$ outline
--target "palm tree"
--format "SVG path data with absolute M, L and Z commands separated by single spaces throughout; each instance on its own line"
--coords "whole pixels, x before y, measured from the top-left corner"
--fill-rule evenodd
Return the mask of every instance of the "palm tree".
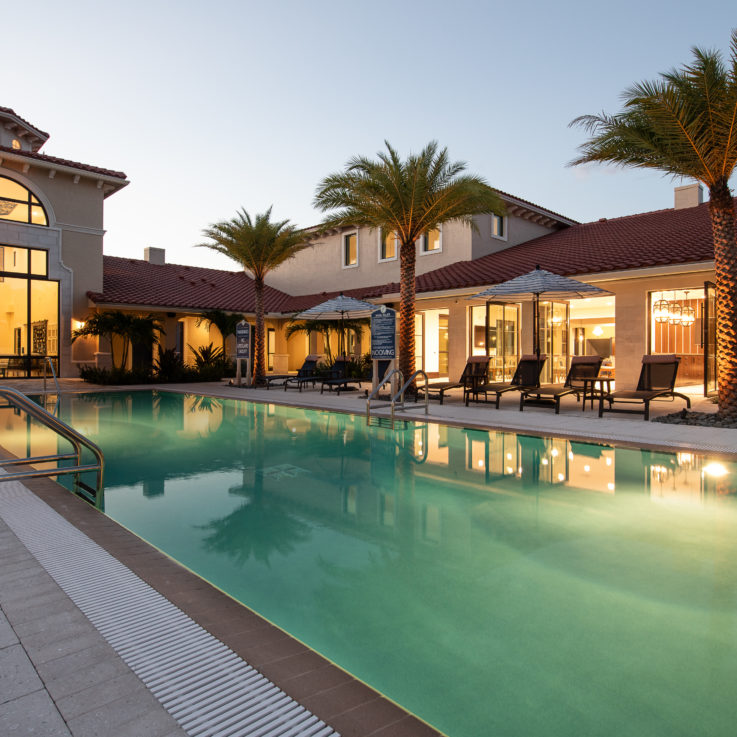
M 214 242 L 199 245 L 216 251 L 240 263 L 244 269 L 252 274 L 255 290 L 255 314 L 256 318 L 255 335 L 255 356 L 254 381 L 256 385 L 263 383 L 265 372 L 264 347 L 264 279 L 266 274 L 294 256 L 309 245 L 304 234 L 288 221 L 270 222 L 272 206 L 265 213 L 257 214 L 253 220 L 245 209 L 240 210 L 233 219 L 214 224 L 203 230 L 203 235 Z
M 462 174 L 467 165 L 463 162 L 450 163 L 446 149 L 439 150 L 437 142 L 431 142 L 418 154 L 410 154 L 404 162 L 386 140 L 387 152 L 379 151 L 377 161 L 357 156 L 348 162 L 345 171 L 329 175 L 318 186 L 314 203 L 320 211 L 337 211 L 322 222 L 325 228 L 352 226 L 363 226 L 396 233 L 400 243 L 400 308 L 399 367 L 406 378 L 415 371 L 414 319 L 415 315 L 415 265 L 417 240 L 443 223 L 459 221 L 474 227 L 473 215 L 491 212 L 502 214 L 505 206 L 481 177 Z
M 72 342 L 81 337 L 91 336 L 104 338 L 109 342 L 112 367 L 122 369 L 126 367 L 130 344 L 140 344 L 152 349 L 158 342 L 158 334 L 164 334 L 163 327 L 153 315 L 140 316 L 118 310 L 95 313 L 91 314 L 80 328 L 75 330 L 72 335 Z M 119 364 L 115 359 L 115 344 L 114 340 L 116 336 L 122 339 L 122 353 Z
M 299 322 L 290 322 L 285 331 L 285 336 L 288 340 L 293 334 L 303 333 L 308 337 L 314 334 L 322 335 L 324 339 L 324 346 L 328 364 L 332 365 L 333 359 L 330 341 L 330 337 L 336 329 L 336 321 L 316 319 Z M 356 340 L 359 345 L 365 328 L 370 321 L 366 318 L 342 321 L 343 337 L 342 344 L 346 345 L 345 337 L 352 331 L 356 335 Z
M 701 182 L 708 188 L 715 260 L 717 307 L 717 349 L 719 414 L 725 418 L 737 418 L 737 240 L 734 205 L 729 183 L 737 162 L 737 31 L 732 31 L 731 56 L 728 67 L 719 52 L 693 48 L 694 61 L 690 64 L 661 75 L 659 80 L 635 85 L 623 93 L 624 110 L 616 115 L 586 115 L 575 119 L 570 125 L 581 125 L 592 137 L 579 148 L 581 154 L 571 165 L 593 162 L 611 162 L 622 166 L 655 169 L 676 177 L 687 177 Z
M 208 331 L 213 325 L 218 329 L 221 334 L 223 343 L 222 347 L 223 357 L 227 357 L 227 337 L 236 333 L 236 327 L 238 323 L 244 320 L 246 316 L 235 313 L 228 313 L 221 310 L 211 310 L 203 313 L 197 320 L 196 325 L 199 327 L 203 321 L 207 321 L 208 325 Z

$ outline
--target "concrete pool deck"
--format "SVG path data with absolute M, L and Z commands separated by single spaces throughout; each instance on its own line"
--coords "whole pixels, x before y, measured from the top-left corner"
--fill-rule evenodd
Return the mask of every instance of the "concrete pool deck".
M 50 735 L 163 737 L 188 734 L 182 730 L 17 537 L 0 520 L 0 733 L 10 735 L 37 734 Z M 202 580 L 48 479 L 36 479 L 24 483 L 33 493 L 290 695 L 343 735 L 382 737 L 428 737 L 438 733 Z M 574 399 L 565 402 L 558 417 L 549 409 L 531 407 L 520 413 L 513 398 L 503 399 L 500 411 L 488 405 L 466 407 L 454 396 L 442 406 L 432 401 L 428 420 L 472 427 L 508 430 L 671 450 L 690 450 L 732 458 L 737 458 L 737 430 L 714 428 L 699 428 L 644 422 L 641 415 L 612 415 L 599 419 L 589 408 L 584 413 Z M 158 385 L 159 389 L 365 414 L 364 393 L 324 394 L 314 391 L 246 389 L 219 384 Z M 152 387 L 94 387 L 75 380 L 63 380 L 63 392 L 147 388 Z M 421 404 L 396 414 L 399 419 L 425 420 Z M 41 381 L 7 382 L 31 394 L 41 390 Z M 683 402 L 655 404 L 652 416 L 679 410 Z M 694 396 L 694 410 L 715 411 L 714 404 Z M 385 408 L 375 413 L 389 416 Z

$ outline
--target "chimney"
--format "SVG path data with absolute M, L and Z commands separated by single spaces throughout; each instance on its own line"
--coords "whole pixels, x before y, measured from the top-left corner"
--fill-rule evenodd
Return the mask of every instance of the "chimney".
M 681 209 L 695 207 L 703 203 L 703 189 L 700 183 L 694 183 L 694 184 L 677 187 L 674 190 L 674 209 Z
M 165 249 L 154 247 L 144 247 L 144 260 L 152 264 L 161 265 L 165 265 Z

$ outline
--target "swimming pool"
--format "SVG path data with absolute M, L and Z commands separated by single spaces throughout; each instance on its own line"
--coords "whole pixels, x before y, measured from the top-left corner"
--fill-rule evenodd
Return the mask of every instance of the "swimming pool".
M 394 433 L 349 415 L 162 392 L 65 395 L 61 416 L 100 445 L 106 453 L 105 513 L 451 737 L 491 735 L 732 735 L 737 714 L 734 697 L 737 657 L 737 516 L 734 465 L 686 453 L 668 454 L 434 425 L 411 425 Z

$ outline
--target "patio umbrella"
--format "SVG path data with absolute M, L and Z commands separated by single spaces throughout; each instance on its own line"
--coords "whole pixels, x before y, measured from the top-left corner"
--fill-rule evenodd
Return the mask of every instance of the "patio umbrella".
M 377 307 L 376 305 L 341 294 L 337 297 L 333 298 L 312 307 L 296 315 L 297 319 L 312 320 L 340 320 L 339 355 L 344 355 L 344 331 L 343 326 L 345 318 L 353 319 L 369 317 Z
M 541 295 L 547 300 L 566 300 L 598 296 L 606 296 L 612 293 L 595 286 L 559 275 L 543 269 L 538 264 L 535 269 L 528 273 L 496 285 L 475 295 L 468 299 L 485 298 L 493 298 L 500 301 L 510 302 L 533 301 L 533 319 L 534 347 L 533 351 L 539 360 L 540 354 L 540 335 L 539 304 Z

